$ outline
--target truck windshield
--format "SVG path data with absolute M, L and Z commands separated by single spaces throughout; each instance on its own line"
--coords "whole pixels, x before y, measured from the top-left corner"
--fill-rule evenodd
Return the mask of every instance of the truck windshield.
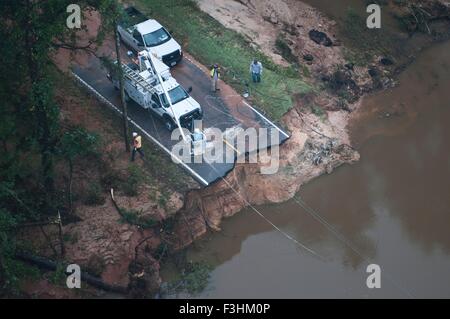
M 171 100 L 172 105 L 176 104 L 189 97 L 188 93 L 180 86 L 177 86 L 177 87 L 169 91 L 168 92 L 169 95 Z M 168 108 L 169 104 L 164 94 L 161 94 L 161 100 L 163 103 L 164 107 Z
M 160 28 L 160 29 L 150 33 L 143 35 L 144 40 L 147 47 L 152 47 L 157 46 L 166 42 L 170 40 L 172 38 L 169 34 L 164 28 Z

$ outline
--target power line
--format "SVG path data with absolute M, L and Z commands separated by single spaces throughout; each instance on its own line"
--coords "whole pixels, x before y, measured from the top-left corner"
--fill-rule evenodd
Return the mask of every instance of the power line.
M 334 227 L 321 216 L 312 208 L 306 204 L 303 200 L 297 195 L 293 197 L 294 202 L 296 203 L 308 213 L 315 219 L 320 222 L 323 226 L 336 236 L 337 238 L 351 249 L 361 258 L 367 263 L 371 263 L 372 262 L 369 257 L 365 256 L 355 245 L 343 235 L 337 231 Z M 410 298 L 414 298 L 412 294 L 405 288 L 404 288 L 394 280 L 392 276 L 388 272 L 384 271 L 388 279 L 394 286 L 405 294 Z
M 237 190 L 235 190 L 229 182 L 223 177 L 220 178 L 227 184 L 229 188 L 243 200 L 248 207 L 249 207 L 255 212 L 264 220 L 276 230 L 289 240 L 296 244 L 298 246 L 310 253 L 316 257 L 325 262 L 325 258 L 293 237 L 278 227 L 263 214 L 250 203 L 246 200 L 244 196 L 240 194 Z M 218 172 L 209 162 L 208 164 L 209 166 L 218 173 Z

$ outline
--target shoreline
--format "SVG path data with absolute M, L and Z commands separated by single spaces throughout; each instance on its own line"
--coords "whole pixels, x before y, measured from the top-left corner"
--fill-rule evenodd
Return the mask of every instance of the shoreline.
M 380 87 L 375 82 L 373 86 L 365 86 L 360 92 L 357 100 L 348 107 L 351 111 L 330 109 L 326 110 L 330 103 L 335 102 L 335 97 L 323 90 L 316 96 L 311 96 L 298 97 L 297 102 L 282 118 L 281 122 L 291 133 L 291 137 L 280 149 L 280 171 L 274 176 L 269 177 L 258 174 L 259 166 L 245 164 L 241 165 L 237 164 L 234 170 L 230 172 L 224 181 L 220 181 L 204 190 L 197 190 L 189 193 L 183 209 L 179 213 L 189 220 L 191 225 L 195 224 L 194 238 L 200 237 L 210 229 L 214 231 L 220 230 L 220 219 L 234 215 L 247 206 L 245 202 L 256 205 L 284 202 L 292 197 L 300 190 L 301 186 L 313 179 L 326 173 L 330 174 L 336 168 L 341 165 L 354 163 L 359 160 L 359 154 L 352 146 L 348 130 L 349 123 L 355 121 L 365 97 L 380 92 L 398 85 L 397 80 L 400 74 L 415 60 L 415 56 L 428 46 L 423 45 L 410 55 L 406 62 L 389 68 L 378 66 L 383 74 L 387 74 L 385 84 Z M 333 144 L 334 149 L 329 158 L 325 158 L 321 164 L 317 165 L 308 162 L 303 155 L 310 150 L 317 150 L 330 140 Z M 316 102 L 321 99 L 327 116 L 325 120 L 304 109 L 312 99 Z M 184 247 L 192 243 L 193 232 L 185 232 L 183 224 L 178 224 L 177 231 L 180 235 L 178 248 Z M 333 33 L 337 23 L 331 20 L 324 24 L 323 14 L 310 7 L 309 16 L 314 11 L 326 32 Z M 243 196 L 237 196 L 234 192 L 230 193 L 227 185 L 232 185 L 238 190 L 242 190 Z M 445 41 L 448 37 L 437 41 L 427 38 L 427 44 Z M 371 63 L 364 69 L 369 70 L 373 64 Z M 227 20 L 224 26 L 229 26 L 231 22 Z M 223 2 L 219 0 L 215 0 L 215 5 Z M 358 79 L 364 83 L 367 79 Z M 219 14 L 224 10 L 216 10 Z M 242 9 L 242 4 L 237 8 Z M 376 56 L 374 60 L 380 59 Z M 340 45 L 337 50 L 341 49 Z
M 177 198 L 177 207 L 183 207 L 169 216 L 173 222 L 171 229 L 172 253 L 182 250 L 210 231 L 220 231 L 221 220 L 238 213 L 246 206 L 246 202 L 255 205 L 283 202 L 293 197 L 305 183 L 326 173 L 330 174 L 336 167 L 359 160 L 359 153 L 351 147 L 351 141 L 348 131 L 348 124 L 355 115 L 353 111 L 359 110 L 364 96 L 390 87 L 396 81 L 389 81 L 385 86 L 362 93 L 356 102 L 347 104 L 345 109 L 336 109 L 336 104 L 340 99 L 324 91 L 316 95 L 295 95 L 295 105 L 282 117 L 282 123 L 291 131 L 291 138 L 280 147 L 280 171 L 277 175 L 265 176 L 259 174 L 260 164 L 236 164 L 235 168 L 226 177 L 226 182 L 222 181 L 202 190 L 194 189 L 182 195 L 182 199 Z M 150 270 L 154 272 L 150 280 L 159 287 L 162 281 L 159 275 L 160 260 L 143 251 L 141 264 L 149 263 Z M 120 262 L 120 274 L 110 272 L 105 278 L 112 282 L 116 281 L 118 277 L 127 277 L 133 256 L 133 252 L 127 252 L 129 258 Z M 318 165 L 313 164 L 305 153 L 316 153 L 331 140 L 332 152 Z M 149 234 L 138 229 L 126 228 L 127 236 L 137 242 Z M 371 77 L 361 75 L 365 69 L 356 68 L 354 75 L 359 83 L 358 88 L 363 87 Z M 160 248 L 163 234 L 154 233 L 155 241 L 152 245 L 154 251 Z M 351 84 L 352 77 L 348 78 L 349 70 L 343 71 L 345 89 Z M 393 72 L 395 79 L 408 66 L 406 65 Z M 242 198 L 228 188 L 230 184 L 241 193 Z M 317 113 L 314 108 L 317 103 L 324 113 Z M 336 46 L 331 48 L 340 52 L 340 46 Z M 324 72 L 313 73 L 317 77 Z M 319 45 L 315 50 L 323 51 Z M 319 66 L 313 65 L 312 71 Z M 334 26 L 334 22 L 329 22 L 330 26 Z M 329 73 L 334 76 L 331 67 Z M 130 201 L 123 198 L 124 202 Z
M 306 170 L 300 170 L 295 172 L 289 171 L 289 175 L 298 174 L 296 179 L 283 179 L 278 177 L 269 182 L 270 178 L 258 176 L 254 167 L 237 165 L 227 178 L 226 183 L 221 183 L 211 186 L 208 190 L 196 192 L 189 204 L 184 206 L 180 214 L 187 215 L 191 225 L 196 222 L 194 237 L 199 238 L 209 232 L 220 231 L 220 225 L 222 218 L 231 217 L 247 207 L 235 194 L 230 194 L 224 184 L 235 185 L 236 189 L 242 189 L 245 196 L 245 201 L 253 205 L 270 204 L 284 202 L 290 199 L 308 182 L 327 173 L 331 174 L 334 169 L 341 165 L 354 163 L 359 160 L 359 153 L 352 148 L 348 128 L 349 123 L 357 120 L 361 106 L 365 97 L 378 93 L 398 85 L 397 80 L 404 70 L 415 61 L 417 56 L 432 45 L 448 41 L 448 35 L 442 39 L 427 39 L 426 44 L 416 47 L 412 55 L 400 65 L 395 65 L 394 69 L 390 71 L 387 84 L 380 87 L 373 87 L 364 92 L 355 103 L 350 106 L 352 112 L 332 111 L 327 111 L 330 115 L 339 117 L 339 112 L 345 119 L 341 119 L 338 125 L 329 124 L 321 126 L 315 117 L 310 114 L 304 114 L 295 106 L 283 116 L 281 121 L 292 134 L 292 140 L 288 140 L 280 149 L 281 161 L 285 160 L 284 164 L 300 167 L 306 163 L 292 162 L 293 158 L 301 154 L 306 143 L 320 143 L 328 139 L 323 136 L 318 138 L 313 135 L 321 135 L 316 133 L 314 125 L 325 130 L 340 128 L 343 133 L 336 135 L 330 134 L 332 138 L 340 139 L 343 150 L 319 168 L 310 165 Z M 185 232 L 181 224 L 178 229 L 180 240 L 179 248 L 184 248 L 196 241 L 192 239 L 192 232 Z M 267 189 L 271 196 L 264 196 Z M 335 26 L 335 22 L 331 21 L 330 25 Z M 306 124 L 302 115 L 307 117 Z M 244 175 L 247 179 L 239 178 Z M 276 186 L 270 185 L 273 181 Z M 200 207 L 201 213 L 197 213 Z

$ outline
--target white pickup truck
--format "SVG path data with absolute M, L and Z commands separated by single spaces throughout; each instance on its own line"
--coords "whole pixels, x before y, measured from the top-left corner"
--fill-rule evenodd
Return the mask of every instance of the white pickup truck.
M 134 7 L 127 7 L 124 16 L 118 27 L 118 31 L 122 41 L 137 53 L 138 51 L 147 50 L 170 67 L 174 66 L 182 60 L 182 51 L 181 47 L 173 38 L 170 34 L 160 23 L 153 19 L 149 19 Z
M 138 56 L 138 63 L 122 64 L 124 75 L 124 87 L 126 99 L 134 101 L 143 108 L 148 109 L 162 119 L 166 128 L 170 131 L 174 130 L 179 125 L 190 130 L 192 129 L 193 120 L 201 120 L 203 113 L 200 104 L 188 94 L 193 89 L 186 90 L 172 77 L 169 67 L 157 59 L 152 57 L 152 54 L 147 51 L 141 51 Z M 108 75 L 116 88 L 120 88 L 118 81 L 114 76 Z

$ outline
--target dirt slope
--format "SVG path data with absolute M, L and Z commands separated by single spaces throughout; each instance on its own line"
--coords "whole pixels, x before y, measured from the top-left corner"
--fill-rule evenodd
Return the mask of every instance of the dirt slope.
M 294 0 L 242 0 L 238 1 L 216 0 L 198 0 L 199 7 L 228 28 L 232 29 L 244 35 L 267 55 L 273 58 L 274 62 L 284 65 L 288 64 L 281 56 L 276 48 L 275 43 L 278 37 L 284 38 L 293 49 L 295 54 L 300 57 L 307 54 L 311 54 L 319 61 L 321 66 L 330 67 L 335 64 L 344 62 L 340 47 L 334 46 L 317 50 L 317 45 L 309 40 L 308 33 L 312 28 L 332 35 L 335 23 L 324 17 L 316 10 L 303 2 Z

